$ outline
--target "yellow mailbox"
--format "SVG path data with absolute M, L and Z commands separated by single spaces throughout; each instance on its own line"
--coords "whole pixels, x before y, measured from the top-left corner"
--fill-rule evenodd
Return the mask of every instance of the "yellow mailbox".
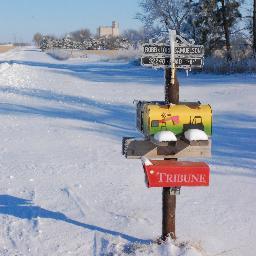
M 202 105 L 199 103 L 181 103 L 176 105 L 170 104 L 166 104 L 163 102 L 153 102 L 137 101 L 137 128 L 146 136 L 154 135 L 156 133 L 160 131 L 171 131 L 178 136 L 182 134 L 189 129 L 198 129 L 203 130 L 210 137 L 212 133 L 212 110 L 210 105 Z

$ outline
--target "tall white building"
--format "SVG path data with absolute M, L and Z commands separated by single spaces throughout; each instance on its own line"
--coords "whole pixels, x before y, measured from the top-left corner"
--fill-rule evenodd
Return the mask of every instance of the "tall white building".
M 112 26 L 100 26 L 98 29 L 98 36 L 101 37 L 116 37 L 120 35 L 119 30 L 119 26 L 118 22 L 114 21 L 112 22 Z

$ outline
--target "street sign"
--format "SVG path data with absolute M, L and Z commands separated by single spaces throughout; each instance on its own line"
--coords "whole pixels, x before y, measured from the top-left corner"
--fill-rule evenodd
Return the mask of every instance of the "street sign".
M 175 55 L 184 55 L 182 56 L 188 55 L 199 56 L 203 56 L 204 52 L 204 50 L 203 46 L 176 46 L 175 49 Z
M 210 171 L 209 167 L 206 163 L 202 162 L 175 161 L 161 160 L 150 160 L 153 165 L 143 165 L 146 177 L 148 187 L 169 187 L 192 186 L 209 186 L 209 181 Z
M 143 45 L 143 55 L 141 59 L 141 65 L 146 66 L 160 67 L 164 67 L 173 66 L 173 68 L 183 69 L 200 68 L 203 66 L 204 49 L 203 45 L 195 45 L 192 39 L 188 41 L 179 35 L 177 35 L 175 31 L 170 31 L 169 38 L 170 44 L 158 43 L 160 44 L 149 43 Z
M 177 58 L 176 56 L 175 61 L 175 66 L 176 68 L 191 67 L 202 67 L 203 65 L 203 58 Z
M 158 56 L 146 56 L 141 58 L 141 65 L 146 66 L 169 66 L 170 64 L 170 57 Z
M 170 57 L 168 56 L 145 56 L 141 58 L 141 65 L 146 66 L 159 66 L 157 67 L 165 66 L 169 66 L 170 64 Z M 175 67 L 178 68 L 190 68 L 201 67 L 203 64 L 203 58 L 176 57 L 174 61 L 175 61 Z
M 170 54 L 170 46 L 168 45 L 164 45 L 148 44 L 144 44 L 143 47 L 143 53 L 148 55 L 157 54 Z
M 199 45 L 200 46 L 194 45 L 196 46 L 189 45 L 191 46 L 181 45 L 177 45 L 179 46 L 175 46 L 175 55 L 184 56 L 190 55 L 197 56 L 203 56 L 204 52 L 204 50 L 203 46 Z M 148 44 L 144 44 L 143 47 L 143 51 L 144 55 L 167 55 L 171 54 L 171 49 L 169 45 L 164 45 Z

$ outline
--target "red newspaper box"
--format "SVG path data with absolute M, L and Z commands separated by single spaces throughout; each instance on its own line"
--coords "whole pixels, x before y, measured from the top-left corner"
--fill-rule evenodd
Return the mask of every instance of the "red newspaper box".
M 148 187 L 170 187 L 191 186 L 209 186 L 209 181 L 210 171 L 209 167 L 206 163 L 202 162 L 179 161 L 161 160 L 150 160 L 152 165 L 144 164 L 143 165 L 146 177 L 146 180 Z

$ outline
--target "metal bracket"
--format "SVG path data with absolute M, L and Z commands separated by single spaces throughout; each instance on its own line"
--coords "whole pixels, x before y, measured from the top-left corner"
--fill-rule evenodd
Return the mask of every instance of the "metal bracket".
M 181 187 L 171 187 L 170 190 L 170 195 L 180 195 Z
M 130 141 L 134 139 L 134 137 L 123 137 L 122 140 L 122 155 L 125 155 L 123 156 L 127 157 L 127 152 L 129 145 Z

